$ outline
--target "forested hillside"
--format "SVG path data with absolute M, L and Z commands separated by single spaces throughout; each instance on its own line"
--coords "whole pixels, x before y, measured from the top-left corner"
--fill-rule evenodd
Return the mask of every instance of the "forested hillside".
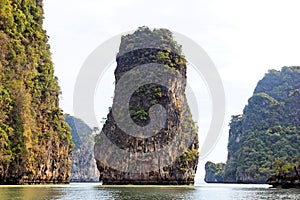
M 265 183 L 268 178 L 283 166 L 297 167 L 300 156 L 300 66 L 284 67 L 280 71 L 271 70 L 259 81 L 252 97 L 248 100 L 248 104 L 241 115 L 232 116 L 230 124 L 228 150 L 228 158 L 225 166 L 220 170 L 217 165 L 210 162 L 206 164 L 206 175 L 205 180 L 208 182 L 231 182 L 254 183 Z
M 54 75 L 54 69 L 51 59 L 50 48 L 48 43 L 48 37 L 42 27 L 43 21 L 43 15 L 42 0 L 0 0 L 0 183 L 5 184 L 12 183 L 69 182 L 71 151 L 72 147 L 70 130 L 59 107 L 59 98 L 60 90 L 57 79 Z

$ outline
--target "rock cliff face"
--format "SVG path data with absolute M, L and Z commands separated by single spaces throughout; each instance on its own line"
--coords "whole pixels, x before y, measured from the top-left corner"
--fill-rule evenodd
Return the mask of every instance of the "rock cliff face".
M 46 34 L 42 27 L 43 17 L 42 1 L 30 0 L 26 1 L 8 0 L 0 0 L 0 184 L 47 183 L 68 183 L 70 178 L 71 151 L 72 149 L 71 136 L 69 128 L 65 122 L 63 114 L 58 105 L 58 96 L 60 91 L 51 60 L 49 47 Z
M 157 29 L 151 30 L 143 26 L 133 33 L 122 37 L 119 52 L 117 58 L 117 67 L 115 71 L 116 87 L 114 101 L 100 135 L 96 137 L 95 156 L 100 175 L 103 184 L 193 184 L 198 162 L 198 142 L 197 131 L 190 112 L 185 95 L 186 79 L 186 60 L 181 54 L 181 47 L 173 40 L 171 32 L 165 29 Z M 149 124 L 160 127 L 149 134 Z M 126 111 L 130 119 L 128 123 L 123 121 L 127 120 Z M 163 120 L 157 120 L 162 112 Z M 138 86 L 132 86 L 139 82 L 144 82 Z M 130 94 L 130 87 L 133 87 L 132 94 Z
M 94 135 L 92 132 L 92 130 L 86 123 L 79 119 L 69 115 L 66 115 L 66 121 L 69 125 L 71 127 L 72 139 L 75 145 L 72 157 L 71 169 L 70 182 L 92 182 L 99 181 L 99 174 L 94 157 L 94 153 L 93 149 L 94 143 Z
M 280 71 L 271 70 L 265 75 L 263 79 L 259 81 L 252 97 L 248 100 L 248 104 L 245 107 L 242 115 L 232 116 L 230 124 L 228 151 L 228 158 L 223 172 L 218 172 L 219 179 L 210 179 L 214 176 L 207 176 L 205 181 L 210 182 L 255 183 L 265 183 L 270 176 L 276 173 L 276 163 L 280 160 L 292 160 L 292 158 L 300 158 L 300 145 L 299 147 L 300 136 L 300 66 L 284 67 Z M 210 165 L 206 173 L 209 174 L 214 165 Z

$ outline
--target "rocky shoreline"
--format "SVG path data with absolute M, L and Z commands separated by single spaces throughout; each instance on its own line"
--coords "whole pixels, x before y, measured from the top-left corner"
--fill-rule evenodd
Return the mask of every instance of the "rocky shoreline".
M 272 176 L 268 179 L 266 183 L 271 185 L 276 188 L 300 188 L 300 165 L 296 168 L 295 166 L 292 171 L 286 172 L 280 172 L 277 174 Z

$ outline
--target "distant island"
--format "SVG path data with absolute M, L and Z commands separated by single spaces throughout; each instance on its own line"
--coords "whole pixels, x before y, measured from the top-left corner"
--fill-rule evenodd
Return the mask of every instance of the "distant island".
M 73 116 L 66 114 L 66 121 L 71 129 L 72 137 L 72 141 L 74 144 L 74 150 L 72 156 L 71 163 L 70 182 L 99 182 L 99 172 L 96 165 L 96 162 L 94 158 L 94 137 L 99 129 L 95 128 L 91 128 L 82 120 Z
M 286 187 L 300 187 L 300 109 L 300 66 L 293 66 L 291 67 L 283 67 L 281 71 L 271 70 L 258 83 L 254 91 L 253 95 L 249 100 L 243 111 L 243 114 L 233 116 L 229 125 L 230 126 L 228 144 L 228 157 L 226 163 L 217 163 L 207 162 L 205 166 L 206 173 L 205 177 L 205 181 L 209 183 L 267 183 L 271 184 L 275 187 L 281 186 Z

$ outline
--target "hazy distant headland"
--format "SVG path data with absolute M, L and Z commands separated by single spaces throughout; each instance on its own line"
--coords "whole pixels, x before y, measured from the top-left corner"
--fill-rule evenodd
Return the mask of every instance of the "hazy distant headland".
M 77 118 L 70 115 L 66 115 L 66 121 L 71 129 L 72 136 L 72 140 L 74 144 L 74 149 L 71 161 L 70 182 L 95 182 L 99 181 L 99 174 L 94 157 L 94 137 L 97 132 L 97 128 L 93 129 L 88 126 L 83 120 Z

